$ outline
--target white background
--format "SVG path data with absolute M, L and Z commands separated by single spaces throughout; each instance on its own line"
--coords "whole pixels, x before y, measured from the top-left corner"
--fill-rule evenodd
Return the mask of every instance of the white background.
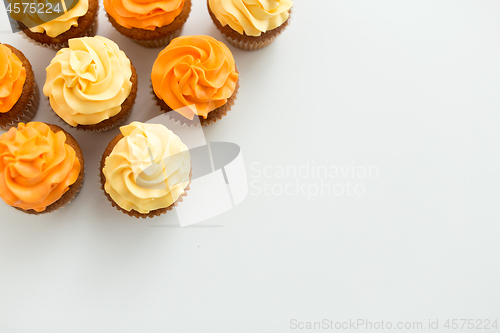
M 97 182 L 97 164 L 107 143 L 119 132 L 91 134 L 70 130 L 82 146 L 86 164 L 86 180 L 80 195 L 64 209 L 47 216 L 29 217 L 3 204 L 0 209 L 0 332 L 290 332 L 290 319 L 303 322 L 327 319 L 337 321 L 362 318 L 374 321 L 418 321 L 439 320 L 441 331 L 447 318 L 500 319 L 499 187 L 500 183 L 499 135 L 500 115 L 500 2 L 493 0 L 366 1 L 298 0 L 295 4 L 291 24 L 273 45 L 256 53 L 232 49 L 242 77 L 237 103 L 226 118 L 205 130 L 208 141 L 230 141 L 241 145 L 251 186 L 249 197 L 235 209 L 198 225 L 180 229 L 175 213 L 147 221 L 129 218 L 115 210 L 102 195 Z M 352 180 L 365 188 L 365 195 L 305 195 L 301 193 L 265 195 L 263 183 L 275 184 L 275 190 L 296 180 L 271 176 L 272 170 L 289 166 L 297 168 L 309 165 L 329 167 L 377 166 L 378 177 Z M 159 114 L 149 95 L 150 71 L 159 49 L 145 49 L 122 37 L 108 22 L 101 7 L 99 33 L 117 42 L 137 67 L 139 78 L 138 98 L 130 120 L 146 121 Z M 32 44 L 19 34 L 1 34 L 0 41 L 21 49 L 32 63 L 40 87 L 45 79 L 45 69 L 56 52 Z M 222 39 L 208 15 L 205 0 L 194 0 L 193 10 L 182 34 L 206 34 Z M 44 101 L 34 120 L 58 123 Z M 319 183 L 319 178 L 300 178 L 301 184 Z M 329 185 L 346 180 L 329 178 Z M 267 167 L 267 175 L 257 175 Z

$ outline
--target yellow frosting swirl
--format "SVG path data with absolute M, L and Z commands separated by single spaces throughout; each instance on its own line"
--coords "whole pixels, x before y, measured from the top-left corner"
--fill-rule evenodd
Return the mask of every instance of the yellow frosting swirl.
M 46 1 L 38 1 L 34 2 L 36 6 L 37 10 L 32 12 L 29 10 L 22 10 L 16 14 L 13 12 L 10 13 L 13 18 L 25 24 L 32 32 L 39 33 L 45 32 L 48 36 L 54 38 L 69 30 L 72 26 L 78 26 L 78 19 L 87 13 L 89 6 L 88 0 L 76 0 L 70 1 L 48 0 Z M 20 8 L 23 8 L 21 0 L 12 0 L 21 4 Z M 71 9 L 66 11 L 66 4 Z M 50 11 L 47 4 L 51 4 Z M 56 5 L 60 12 L 56 12 Z M 43 4 L 44 6 L 40 6 L 39 4 Z M 61 15 L 61 11 L 65 12 Z M 72 2 L 78 2 L 75 4 Z
M 105 190 L 120 207 L 127 211 L 134 210 L 142 214 L 146 214 L 154 210 L 168 207 L 174 203 L 183 193 L 189 182 L 191 166 L 188 148 L 182 143 L 179 137 L 162 125 L 156 124 L 145 124 L 138 122 L 132 122 L 132 124 L 119 128 L 124 137 L 115 146 L 110 155 L 106 158 L 103 173 L 106 179 Z
M 114 18 L 117 23 L 126 28 L 138 28 L 148 30 L 154 30 L 158 27 L 162 27 L 168 25 L 174 21 L 177 16 L 181 13 L 184 7 L 184 0 L 104 0 L 105 11 L 112 17 Z
M 46 124 L 38 122 L 31 122 L 26 124 L 20 123 L 17 128 L 13 127 L 6 133 L 0 136 L 0 197 L 9 205 L 27 210 L 33 209 L 38 212 L 44 211 L 46 207 L 57 201 L 77 180 L 81 170 L 81 165 L 73 148 L 66 143 L 66 134 L 62 131 L 55 133 Z
M 263 33 L 281 26 L 289 17 L 289 11 L 294 3 L 290 0 L 209 0 L 210 9 L 221 24 L 223 26 L 229 25 L 234 30 L 241 34 L 244 33 L 249 36 L 259 36 Z
M 118 114 L 121 110 L 121 105 L 129 95 L 132 87 L 131 77 L 132 73 L 130 61 L 114 42 L 101 36 L 69 39 L 69 48 L 64 48 L 59 51 L 46 69 L 47 77 L 43 89 L 44 95 L 49 97 L 51 106 L 56 113 L 71 126 L 96 124 Z
M 23 91 L 23 87 L 26 79 L 26 71 L 22 64 L 21 60 L 12 52 L 10 48 L 0 43 L 0 113 L 5 113 L 11 110 L 19 99 Z

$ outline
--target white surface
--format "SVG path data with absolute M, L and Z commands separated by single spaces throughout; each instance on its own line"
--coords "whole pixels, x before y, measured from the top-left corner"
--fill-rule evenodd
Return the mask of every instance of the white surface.
M 241 145 L 251 186 L 249 197 L 234 209 L 199 226 L 179 228 L 174 214 L 148 221 L 130 219 L 112 208 L 101 194 L 97 181 L 97 167 L 102 151 L 118 130 L 102 134 L 87 134 L 71 130 L 83 148 L 86 164 L 86 182 L 78 198 L 64 209 L 49 216 L 30 217 L 0 204 L 0 332 L 289 332 L 291 320 L 305 321 L 364 319 L 387 322 L 439 320 L 441 331 L 447 318 L 500 319 L 499 185 L 500 63 L 500 2 L 492 0 L 367 1 L 297 0 L 291 24 L 273 45 L 256 53 L 233 50 L 241 75 L 241 87 L 237 102 L 226 119 L 204 130 L 209 141 L 230 141 Z M 149 74 L 158 50 L 146 50 L 125 39 L 107 23 L 101 7 L 99 33 L 116 41 L 138 68 L 140 87 L 131 120 L 147 121 L 158 114 L 149 94 Z M 33 63 L 39 85 L 43 85 L 46 67 L 55 52 L 29 43 L 19 35 L 3 34 L 0 40 L 20 48 Z M 205 1 L 196 0 L 183 34 L 207 34 L 220 38 L 207 13 Z M 329 179 L 304 178 L 311 169 L 327 166 Z M 43 102 L 35 120 L 57 122 Z M 281 167 L 302 172 L 298 183 L 279 174 Z M 288 195 L 265 195 L 265 182 L 273 186 L 276 194 L 286 185 Z M 326 195 L 327 187 L 338 183 L 337 195 Z M 357 173 L 374 166 L 370 179 Z M 336 170 L 347 175 L 333 178 Z
M 231 209 L 232 207 L 231 199 L 228 187 L 225 182 L 223 173 L 220 169 L 205 176 L 192 180 L 188 194 L 185 198 L 185 204 L 175 208 L 181 226 L 186 226 L 201 222 L 210 218 L 215 217 Z M 213 190 L 209 191 L 210 187 Z

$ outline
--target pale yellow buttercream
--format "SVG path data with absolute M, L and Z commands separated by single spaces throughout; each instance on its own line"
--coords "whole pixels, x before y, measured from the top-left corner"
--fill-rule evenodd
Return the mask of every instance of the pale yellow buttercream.
M 282 25 L 289 17 L 289 11 L 293 5 L 293 1 L 287 0 L 209 0 L 210 9 L 223 26 L 229 25 L 234 30 L 242 34 L 244 33 L 249 36 L 260 36 L 261 34 L 274 29 Z
M 119 128 L 124 137 L 115 146 L 110 154 L 106 159 L 103 173 L 106 179 L 105 190 L 120 207 L 128 211 L 134 210 L 143 214 L 172 205 L 184 192 L 189 183 L 190 172 L 191 168 L 189 151 L 178 136 L 161 124 L 145 124 L 138 122 L 132 122 L 132 124 Z
M 112 117 L 121 111 L 121 105 L 130 94 L 132 83 L 130 79 L 132 74 L 130 61 L 125 54 L 115 43 L 108 39 L 100 36 L 70 39 L 68 48 L 61 49 L 55 56 L 46 70 L 47 76 L 43 91 L 49 98 L 52 109 L 71 126 L 96 124 Z

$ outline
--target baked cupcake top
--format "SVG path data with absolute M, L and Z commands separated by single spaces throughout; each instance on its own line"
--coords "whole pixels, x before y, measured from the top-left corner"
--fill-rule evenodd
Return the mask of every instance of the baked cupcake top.
M 106 179 L 105 190 L 116 203 L 123 209 L 127 211 L 134 210 L 142 214 L 146 214 L 152 211 L 170 206 L 184 193 L 184 189 L 188 186 L 191 168 L 189 150 L 175 134 L 164 126 L 159 124 L 145 124 L 133 121 L 132 124 L 119 128 L 124 137 L 117 143 L 110 154 L 106 159 L 104 167 L 102 171 Z
M 88 0 L 73 0 L 77 2 L 75 3 L 72 1 L 65 1 L 65 4 L 72 4 L 72 8 L 63 14 L 60 14 L 64 9 L 61 1 L 49 0 L 45 2 L 36 2 L 38 8 L 32 13 L 29 9 L 25 11 L 21 10 L 19 13 L 11 12 L 10 14 L 12 18 L 23 23 L 25 26 L 29 27 L 30 31 L 37 33 L 45 33 L 50 37 L 54 38 L 69 30 L 72 26 L 78 26 L 78 19 L 87 13 L 89 6 Z M 41 10 L 39 4 L 42 3 L 47 5 Z M 50 4 L 50 8 L 49 10 L 48 4 Z
M 209 36 L 183 36 L 175 39 L 159 54 L 153 66 L 151 77 L 153 89 L 157 97 L 161 99 L 171 108 L 175 110 L 187 107 L 191 109 L 194 114 L 207 118 L 209 112 L 224 105 L 235 90 L 239 76 L 232 53 L 226 45 Z
M 26 70 L 23 66 L 22 61 L 12 52 L 10 48 L 0 43 L 0 113 L 5 113 L 11 110 L 19 99 L 23 91 L 23 87 L 26 80 Z
M 261 34 L 274 29 L 280 26 L 289 19 L 289 12 L 293 4 L 292 0 L 209 0 L 209 5 L 210 9 L 221 24 L 223 26 L 229 25 L 234 30 L 241 34 L 245 33 L 248 36 L 260 36 Z
M 59 200 L 62 196 L 77 179 L 81 170 L 81 166 L 74 149 L 66 143 L 66 134 L 62 131 L 55 133 L 50 129 L 48 125 L 40 122 L 32 122 L 25 124 L 20 122 L 17 128 L 13 127 L 7 132 L 0 136 L 0 196 L 8 205 L 26 210 L 32 209 L 38 212 L 44 211 L 46 207 Z
M 93 125 L 110 118 L 121 111 L 121 105 L 129 95 L 132 87 L 131 77 L 132 73 L 130 61 L 114 42 L 101 36 L 69 39 L 69 48 L 64 48 L 59 51 L 46 69 L 47 75 L 43 90 L 45 96 L 49 97 L 52 109 L 65 121 L 72 126 L 83 125 Z
M 126 28 L 138 28 L 147 30 L 151 30 L 168 25 L 173 22 L 176 17 L 182 12 L 184 5 L 184 0 L 104 0 L 104 6 L 106 11 L 117 23 Z

